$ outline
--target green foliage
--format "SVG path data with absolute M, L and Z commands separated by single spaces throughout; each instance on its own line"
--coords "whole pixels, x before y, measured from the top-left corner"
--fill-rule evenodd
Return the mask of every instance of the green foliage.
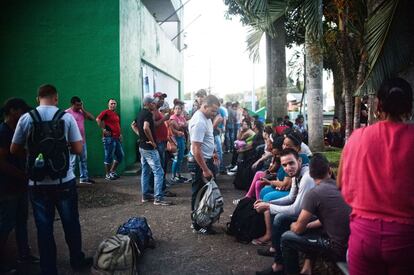
M 375 92 L 379 87 L 383 80 L 387 78 L 395 75 L 403 69 L 412 59 L 412 49 L 414 45 L 413 38 L 414 31 L 413 27 L 414 23 L 413 17 L 411 13 L 414 8 L 413 1 L 405 0 L 391 0 L 384 1 L 377 7 L 368 20 L 366 27 L 366 41 L 368 53 L 368 59 L 369 69 L 364 83 L 358 92 L 365 88 L 371 93 Z
M 305 31 L 304 26 L 304 20 L 301 20 L 302 17 L 300 5 L 302 1 L 296 0 L 285 1 L 281 0 L 277 1 L 266 1 L 258 0 L 254 1 L 238 0 L 224 0 L 225 5 L 227 5 L 228 9 L 225 16 L 228 20 L 235 16 L 239 16 L 240 21 L 243 25 L 247 25 L 251 27 L 246 40 L 248 53 L 251 59 L 255 62 L 259 60 L 259 45 L 264 33 L 266 33 L 272 37 L 276 35 L 273 28 L 273 24 L 276 20 L 285 15 L 286 46 L 291 47 L 294 43 L 299 45 L 304 43 L 304 36 Z

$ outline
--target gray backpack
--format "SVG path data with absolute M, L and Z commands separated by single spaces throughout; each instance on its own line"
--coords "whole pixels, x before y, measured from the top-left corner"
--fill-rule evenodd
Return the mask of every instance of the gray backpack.
M 95 275 L 138 275 L 137 262 L 141 253 L 135 241 L 131 238 L 132 236 L 117 234 L 102 241 L 98 248 L 94 258 L 94 262 L 91 272 Z
M 219 189 L 217 185 L 214 180 L 211 180 L 203 186 L 199 191 L 196 198 L 195 203 L 195 209 L 192 213 L 192 218 L 193 222 L 200 226 L 204 228 L 209 226 L 218 220 L 219 220 L 220 216 L 223 211 L 223 204 L 224 206 L 223 198 Z

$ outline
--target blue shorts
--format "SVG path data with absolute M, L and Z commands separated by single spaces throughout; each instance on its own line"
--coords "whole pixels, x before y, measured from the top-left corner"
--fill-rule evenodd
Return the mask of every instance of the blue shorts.
M 113 163 L 114 158 L 118 163 L 121 163 L 124 157 L 124 152 L 120 141 L 121 140 L 110 137 L 104 137 L 102 139 L 104 147 L 104 163 L 109 165 Z

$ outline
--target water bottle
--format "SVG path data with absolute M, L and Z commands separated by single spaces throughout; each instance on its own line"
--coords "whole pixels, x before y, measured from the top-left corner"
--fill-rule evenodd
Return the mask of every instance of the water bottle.
M 35 160 L 34 165 L 35 168 L 43 168 L 45 164 L 44 160 L 43 155 L 44 154 L 40 153 L 39 154 Z

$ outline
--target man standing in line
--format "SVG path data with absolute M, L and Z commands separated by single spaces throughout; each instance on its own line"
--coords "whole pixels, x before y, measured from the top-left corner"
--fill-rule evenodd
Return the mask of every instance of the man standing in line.
M 28 162 L 28 171 L 41 171 L 46 176 L 38 181 L 36 173 L 30 173 L 29 188 L 34 217 L 38 233 L 38 242 L 40 257 L 40 265 L 42 274 L 53 275 L 57 274 L 56 258 L 56 246 L 53 234 L 53 227 L 56 208 L 59 212 L 65 235 L 65 239 L 69 247 L 70 263 L 75 271 L 90 267 L 93 261 L 92 257 L 86 258 L 82 250 L 81 231 L 78 208 L 78 196 L 76 188 L 76 178 L 73 171 L 73 167 L 69 164 L 67 171 L 59 175 L 58 179 L 52 179 L 52 170 L 49 163 L 43 159 L 41 152 L 34 162 Z M 73 116 L 58 109 L 58 94 L 56 88 L 49 84 L 38 87 L 38 98 L 39 105 L 32 114 L 27 113 L 19 119 L 10 148 L 11 154 L 22 155 L 27 144 L 29 154 L 27 159 L 31 160 L 38 144 L 34 144 L 30 139 L 39 136 L 40 130 L 39 123 L 53 123 L 55 119 L 61 118 L 56 123 L 61 127 L 58 132 L 63 131 L 65 140 L 70 146 L 71 154 L 80 154 L 82 150 L 82 137 Z M 49 154 L 50 161 L 57 159 L 53 154 Z M 60 149 L 68 158 L 68 152 Z
M 106 174 L 105 179 L 108 180 L 115 180 L 119 178 L 118 174 L 116 172 L 117 167 L 122 161 L 124 157 L 124 153 L 121 142 L 122 138 L 120 126 L 120 119 L 118 115 L 115 111 L 117 106 L 117 103 L 115 99 L 108 99 L 108 109 L 101 112 L 96 119 L 98 126 L 102 129 L 104 149 L 104 161 Z
M 164 172 L 163 182 L 162 189 L 164 193 L 164 196 L 169 197 L 174 197 L 177 195 L 170 191 L 166 190 L 167 182 L 166 178 L 167 170 L 167 164 L 168 162 L 166 158 L 166 148 L 168 136 L 168 129 L 165 122 L 169 120 L 171 114 L 167 113 L 165 115 L 160 112 L 160 108 L 164 106 L 165 99 L 167 96 L 167 94 L 159 92 L 157 92 L 152 96 L 157 100 L 156 107 L 153 111 L 154 124 L 155 130 L 155 140 L 157 144 L 157 148 L 160 158 L 160 162 Z M 150 187 L 154 185 L 154 177 L 151 173 L 150 182 Z
M 10 266 L 4 266 L 6 257 L 5 245 L 9 235 L 13 228 L 15 229 L 15 234 L 18 252 L 18 263 L 38 263 L 39 259 L 31 255 L 28 240 L 27 224 L 28 214 L 28 198 L 27 187 L 28 179 L 25 170 L 25 160 L 23 156 L 15 156 L 10 154 L 10 147 L 15 129 L 19 118 L 30 109 L 24 100 L 17 98 L 8 99 L 0 111 L 0 116 L 4 114 L 4 122 L 0 123 L 0 176 L 1 180 L 0 187 L 0 274 L 12 274 L 17 273 L 17 270 Z
M 164 200 L 163 182 L 164 180 L 164 171 L 161 165 L 159 153 L 157 149 L 157 144 L 155 138 L 155 129 L 154 125 L 153 112 L 156 108 L 159 99 L 146 96 L 143 101 L 144 106 L 138 115 L 136 120 L 136 124 L 132 124 L 132 128 L 140 136 L 139 149 L 141 157 L 141 165 L 142 169 L 141 176 L 141 180 L 142 202 L 147 202 L 154 199 L 154 205 L 168 206 L 173 204 L 171 202 Z M 154 195 L 151 194 L 149 189 L 150 179 L 150 175 L 151 171 L 154 175 Z
M 192 190 L 191 209 L 193 212 L 196 197 L 198 192 L 205 184 L 205 180 L 209 180 L 213 178 L 215 173 L 215 159 L 218 157 L 213 157 L 215 150 L 212 119 L 217 115 L 217 111 L 220 105 L 219 100 L 214 95 L 210 95 L 205 97 L 199 110 L 195 112 L 189 123 L 189 129 L 191 145 L 191 154 L 194 158 L 189 158 L 188 168 L 192 176 Z M 211 227 L 207 228 L 202 228 L 193 222 L 192 226 L 194 230 L 202 234 L 215 234 Z
M 75 96 L 71 98 L 71 107 L 66 110 L 66 112 L 71 114 L 74 118 L 79 128 L 82 138 L 82 146 L 83 144 L 82 152 L 79 156 L 75 155 L 71 155 L 71 163 L 72 167 L 75 167 L 76 159 L 79 158 L 80 183 L 92 184 L 96 182 L 89 177 L 87 166 L 87 151 L 84 122 L 85 118 L 89 120 L 95 120 L 94 116 L 89 112 L 84 109 L 83 103 L 79 97 Z

